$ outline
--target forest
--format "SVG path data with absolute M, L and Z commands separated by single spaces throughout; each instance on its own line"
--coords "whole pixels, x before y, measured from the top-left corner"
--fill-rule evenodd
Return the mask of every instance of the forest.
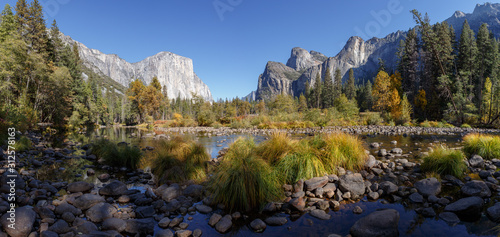
M 235 128 L 293 128 L 358 125 L 453 126 L 499 127 L 500 123 L 499 42 L 489 30 L 486 24 L 482 25 L 476 34 L 465 21 L 461 30 L 461 34 L 457 36 L 454 29 L 445 22 L 431 25 L 428 15 L 422 16 L 416 9 L 412 12 L 417 26 L 408 30 L 406 40 L 400 42 L 398 52 L 399 64 L 398 68 L 387 68 L 381 59 L 378 72 L 375 78 L 357 81 L 351 68 L 347 82 L 342 84 L 340 69 L 335 71 L 333 76 L 328 71 L 323 81 L 319 74 L 313 86 L 307 85 L 306 93 L 295 98 L 286 94 L 279 94 L 260 101 L 248 101 L 237 98 L 214 101 L 205 101 L 194 93 L 191 99 L 182 99 L 166 93 L 166 88 L 154 77 L 148 86 L 138 79 L 133 80 L 128 88 L 124 88 L 110 78 L 94 72 L 85 66 L 80 58 L 77 45 L 70 45 L 63 42 L 56 20 L 47 28 L 40 1 L 36 0 L 29 3 L 25 0 L 19 0 L 14 8 L 6 5 L 1 14 L 0 23 L 0 131 L 13 126 L 22 131 L 32 129 L 39 123 L 45 123 L 62 130 L 79 130 L 96 125 L 128 125 L 173 127 L 178 126 L 227 126 Z

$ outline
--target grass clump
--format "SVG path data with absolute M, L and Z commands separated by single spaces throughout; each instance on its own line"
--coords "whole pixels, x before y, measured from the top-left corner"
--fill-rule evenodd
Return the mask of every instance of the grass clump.
M 336 167 L 342 167 L 349 170 L 358 170 L 362 168 L 366 162 L 368 156 L 365 152 L 362 141 L 358 137 L 351 135 L 343 133 L 334 133 L 323 135 L 321 139 L 324 141 L 324 149 L 320 149 L 321 155 L 325 164 L 325 168 L 332 173 L 336 172 Z
M 476 154 L 486 159 L 500 158 L 500 136 L 496 136 L 483 134 L 468 134 L 463 138 L 464 142 L 464 146 L 463 150 L 467 156 L 470 156 Z
M 119 145 L 112 142 L 106 139 L 100 139 L 93 144 L 92 149 L 93 154 L 102 159 L 104 163 L 110 166 L 117 167 L 125 167 L 131 169 L 136 169 L 141 159 L 142 154 L 140 148 L 126 145 Z
M 282 132 L 276 132 L 271 135 L 270 139 L 261 143 L 256 149 L 256 153 L 262 158 L 267 161 L 272 165 L 276 164 L 284 157 L 290 152 L 294 151 L 294 143 L 286 133 Z
M 176 137 L 171 140 L 163 140 L 157 141 L 153 146 L 156 148 L 148 154 L 143 160 L 143 167 L 150 166 L 154 175 L 155 175 L 162 184 L 167 181 L 182 182 L 192 180 L 200 182 L 206 179 L 206 163 L 210 160 L 210 156 L 207 152 L 204 146 L 189 139 L 180 137 Z
M 451 149 L 441 146 L 433 150 L 433 151 L 423 158 L 423 163 L 421 164 L 421 168 L 424 172 L 429 173 L 436 173 L 440 175 L 452 175 L 461 178 L 464 174 L 467 168 L 465 161 L 464 153 L 460 150 Z
M 22 136 L 19 140 L 17 140 L 14 146 L 16 152 L 23 152 L 28 150 L 31 149 L 32 145 L 32 144 L 31 140 L 27 137 L 26 136 Z
M 281 178 L 284 183 L 294 183 L 301 179 L 309 179 L 315 177 L 319 177 L 327 174 L 325 167 L 321 158 L 317 156 L 316 152 L 310 144 L 311 140 L 302 140 L 296 144 L 295 152 L 287 155 L 281 159 L 277 163 L 275 172 Z
M 239 139 L 232 144 L 214 174 L 212 179 L 211 186 L 214 196 L 214 200 L 219 203 L 223 203 L 230 211 L 239 210 L 249 210 L 260 207 L 268 201 L 279 199 L 281 195 L 280 183 L 274 174 L 271 166 L 263 159 L 254 154 L 255 144 L 253 139 Z
M 461 128 L 472 128 L 471 125 L 465 123 L 461 125 Z

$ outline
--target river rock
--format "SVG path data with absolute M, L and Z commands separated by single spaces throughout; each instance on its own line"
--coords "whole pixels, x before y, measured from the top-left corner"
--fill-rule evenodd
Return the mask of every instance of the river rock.
M 261 232 L 266 229 L 267 225 L 266 226 L 265 222 L 260 219 L 256 219 L 254 220 L 250 223 L 250 227 L 255 231 L 257 232 Z
M 86 217 L 91 221 L 95 223 L 101 222 L 106 219 L 113 217 L 113 215 L 117 212 L 116 208 L 111 205 L 108 203 L 100 203 L 93 206 L 89 209 L 86 212 Z
M 56 233 L 51 231 L 46 230 L 48 231 L 44 231 L 40 233 L 42 234 L 39 236 L 44 237 L 58 237 L 60 236 Z M 0 236 L 2 236 L 1 234 Z
M 370 169 L 374 167 L 377 163 L 377 161 L 375 157 L 371 155 L 369 155 L 368 158 L 365 163 L 365 168 Z
M 169 202 L 174 199 L 175 199 L 181 195 L 181 190 L 179 185 L 177 184 L 172 184 L 166 188 L 158 190 L 157 189 L 157 193 L 161 196 L 163 200 Z
M 82 214 L 82 211 L 79 209 L 78 209 L 72 205 L 69 204 L 65 202 L 63 203 L 62 203 L 55 208 L 55 213 L 59 215 L 61 215 L 66 212 L 69 212 L 76 216 L 78 216 Z
M 191 236 L 192 232 L 191 230 L 179 230 L 175 232 L 175 236 L 178 237 L 187 237 Z
M 214 226 L 221 220 L 222 216 L 220 214 L 214 213 L 210 218 L 208 223 L 210 226 Z
M 98 191 L 100 195 L 109 196 L 120 196 L 126 194 L 127 190 L 128 190 L 127 186 L 123 183 L 115 180 L 115 181 L 112 182 L 106 185 Z
M 226 215 L 222 218 L 221 218 L 219 222 L 215 225 L 215 229 L 219 232 L 222 233 L 226 233 L 232 226 L 232 221 L 230 215 Z
M 323 220 L 327 220 L 331 218 L 331 215 L 327 214 L 324 210 L 319 209 L 315 209 L 310 212 L 310 215 L 319 219 Z
M 82 192 L 84 193 L 90 191 L 94 186 L 95 185 L 82 181 L 78 181 L 80 182 L 75 182 L 68 185 L 67 190 L 69 192 L 73 193 Z
M 491 196 L 491 192 L 487 185 L 482 181 L 477 180 L 473 180 L 468 182 L 461 188 L 461 190 L 462 194 L 466 196 L 477 196 L 482 198 L 489 197 Z
M 424 199 L 422 195 L 417 192 L 414 193 L 409 196 L 410 201 L 412 201 L 414 203 L 423 203 L 424 201 Z
M 460 220 L 456 214 L 452 212 L 443 212 L 439 214 L 439 218 L 440 218 L 446 222 L 450 225 L 455 225 L 459 223 L 460 221 Z
M 58 220 L 51 226 L 50 226 L 48 230 L 54 232 L 58 234 L 63 234 L 68 232 L 71 230 L 67 222 L 63 220 Z
M 476 220 L 480 217 L 481 213 L 481 209 L 483 205 L 483 199 L 479 197 L 469 197 L 465 198 L 462 198 L 455 202 L 450 204 L 445 207 L 444 211 L 448 212 L 452 212 L 456 214 L 460 219 L 465 220 Z
M 393 183 L 389 181 L 384 181 L 379 184 L 379 189 L 383 190 L 385 195 L 390 195 L 396 193 L 398 190 L 398 186 Z
M 136 213 L 139 219 L 140 218 L 146 218 L 151 217 L 156 213 L 154 208 L 151 206 L 141 206 L 136 208 Z
M 148 218 L 146 219 L 131 219 L 126 221 L 126 227 L 125 231 L 132 234 L 154 234 L 155 222 L 153 218 Z
M 164 228 L 168 228 L 171 221 L 168 217 L 165 217 L 161 219 L 158 223 L 159 227 Z
M 105 202 L 105 201 L 104 197 L 98 195 L 90 194 L 84 194 L 76 199 L 72 204 L 76 207 L 83 210 L 87 210 L 88 209 L 94 205 L 100 203 Z
M 325 186 L 328 182 L 329 181 L 328 176 L 324 176 L 322 177 L 317 177 L 307 180 L 304 182 L 306 191 L 312 191 L 316 189 L 321 187 L 321 188 Z
M 289 204 L 297 210 L 300 211 L 304 211 L 305 205 L 306 205 L 305 201 L 303 197 L 298 197 L 290 200 Z
M 156 232 L 155 237 L 174 237 L 174 233 L 169 229 L 162 229 Z
M 352 226 L 350 230 L 350 234 L 354 237 L 369 236 L 388 236 L 386 237 L 395 236 L 393 237 L 399 236 L 398 226 L 399 220 L 399 214 L 397 210 L 391 209 L 385 209 L 387 210 L 376 211 L 364 217 L 359 220 Z
M 469 165 L 474 168 L 480 168 L 484 167 L 484 160 L 481 156 L 477 155 L 473 155 L 468 161 L 469 161 Z
M 441 191 L 441 182 L 439 181 L 435 178 L 428 178 L 415 182 L 414 186 L 418 191 L 421 194 L 425 197 L 427 197 L 431 195 L 433 195 L 437 196 Z
M 285 218 L 287 217 L 279 217 L 273 216 L 265 219 L 265 223 L 267 223 L 267 225 L 274 226 L 281 226 L 287 223 L 289 221 Z
M 402 154 L 403 152 L 404 151 L 400 148 L 393 148 L 390 152 L 390 153 L 397 154 Z
M 500 222 L 500 203 L 496 203 L 495 205 L 488 208 L 486 212 L 488 217 L 493 221 L 498 222 Z
M 15 209 L 15 229 L 9 228 L 9 224 L 13 224 L 8 220 L 10 214 L 6 213 L 2 215 L 0 222 L 5 230 L 9 236 L 16 237 L 26 237 L 30 233 L 36 218 L 36 214 L 31 207 L 27 206 L 23 206 L 25 207 L 20 207 Z
M 204 188 L 204 186 L 195 184 L 193 184 L 189 186 L 183 191 L 183 195 L 187 197 L 192 197 L 196 199 L 200 198 L 203 194 Z
M 365 190 L 365 186 L 364 181 L 362 175 L 358 173 L 353 173 L 355 174 L 347 174 L 339 178 L 339 187 L 342 192 L 349 192 L 353 195 L 357 196 L 361 196 L 364 194 Z
M 126 221 L 123 220 L 118 218 L 111 218 L 104 220 L 101 227 L 103 231 L 104 230 L 115 230 L 119 232 L 121 232 L 125 230 L 126 226 L 127 226 Z
M 197 205 L 195 207 L 197 211 L 203 214 L 206 214 L 212 212 L 212 208 L 208 206 L 201 204 Z

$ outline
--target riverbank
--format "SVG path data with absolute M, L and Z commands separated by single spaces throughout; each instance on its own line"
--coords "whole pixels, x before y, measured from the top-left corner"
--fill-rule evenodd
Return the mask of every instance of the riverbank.
M 486 160 L 475 157 L 468 162 L 473 175 L 460 179 L 448 175 L 439 180 L 425 177 L 419 163 L 408 159 L 412 152 L 396 148 L 406 144 L 370 144 L 370 158 L 361 172 L 341 171 L 337 174 L 300 181 L 282 186 L 286 197 L 280 202 L 267 203 L 262 213 L 250 213 L 228 212 L 224 206 L 213 202 L 204 184 L 178 184 L 172 183 L 158 186 L 151 174 L 140 170 L 129 170 L 118 167 L 111 167 L 100 164 L 89 150 L 89 145 L 67 140 L 60 148 L 50 148 L 44 136 L 32 133 L 27 136 L 34 142 L 33 148 L 19 154 L 16 164 L 20 173 L 16 181 L 16 192 L 17 202 L 16 221 L 34 227 L 21 229 L 16 232 L 8 231 L 5 214 L 1 220 L 3 229 L 13 236 L 27 236 L 31 233 L 43 236 L 73 236 L 77 235 L 126 236 L 137 235 L 174 236 L 212 236 L 224 233 L 239 233 L 246 237 L 263 231 L 265 235 L 293 234 L 300 236 L 302 231 L 315 229 L 322 230 L 318 235 L 339 234 L 363 235 L 363 230 L 380 231 L 390 231 L 393 235 L 408 232 L 408 219 L 412 216 L 429 220 L 443 221 L 447 225 L 439 227 L 449 233 L 464 233 L 462 229 L 452 226 L 466 226 L 480 219 L 484 229 L 493 228 L 500 219 L 495 203 L 498 197 L 499 160 Z M 85 165 L 71 173 L 74 177 L 81 174 L 83 181 L 71 182 L 60 180 L 40 180 L 38 175 L 41 170 L 55 164 L 66 163 L 74 160 L 85 161 Z M 408 135 L 433 131 L 439 134 L 482 132 L 497 132 L 492 130 L 459 129 L 417 130 L 401 128 L 397 130 L 377 126 L 371 127 L 327 128 L 314 130 L 315 133 L 337 131 L 342 128 L 351 131 L 372 131 L 367 133 L 399 132 Z M 168 131 L 173 134 L 182 132 L 186 134 L 191 133 L 231 134 L 235 129 L 202 130 L 196 128 L 192 130 Z M 6 163 L 2 160 L 2 191 L 8 190 Z M 8 211 L 8 200 L 4 195 L 0 204 L 0 209 Z M 379 208 L 392 209 L 383 213 L 375 211 Z M 339 227 L 331 221 L 343 223 L 344 227 Z M 297 219 L 305 223 L 297 226 Z M 414 150 L 413 154 L 427 151 Z M 431 149 L 434 144 L 425 144 Z M 266 130 L 261 132 L 271 132 L 276 130 Z M 59 169 L 52 172 L 65 172 Z M 344 223 L 341 219 L 351 220 Z

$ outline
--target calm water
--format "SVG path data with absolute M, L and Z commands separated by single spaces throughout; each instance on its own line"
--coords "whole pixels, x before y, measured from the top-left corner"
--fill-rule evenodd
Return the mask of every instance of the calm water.
M 226 236 L 293 236 L 297 237 L 306 236 L 327 236 L 333 233 L 343 235 L 347 235 L 351 226 L 359 219 L 378 209 L 389 208 L 395 209 L 400 213 L 399 231 L 401 236 L 495 236 L 499 233 L 495 228 L 497 224 L 491 221 L 485 216 L 475 223 L 462 222 L 454 226 L 450 226 L 438 218 L 425 218 L 417 214 L 411 204 L 406 201 L 399 203 L 382 204 L 382 199 L 373 202 L 365 200 L 352 204 L 343 204 L 339 210 L 329 210 L 328 214 L 332 215 L 331 220 L 319 220 L 307 214 L 297 215 L 292 219 L 290 215 L 280 214 L 287 217 L 288 223 L 283 226 L 277 227 L 268 226 L 264 233 L 254 233 L 247 224 L 256 217 L 263 218 L 267 216 L 256 214 L 251 215 L 247 221 L 242 219 L 235 221 L 232 232 L 224 234 Z M 398 136 L 386 136 L 382 135 L 372 136 L 361 136 L 367 145 L 373 142 L 382 143 L 380 148 L 389 150 L 396 147 L 402 148 L 405 154 L 411 153 L 408 159 L 412 159 L 422 151 L 426 151 L 428 147 L 434 146 L 438 144 L 444 144 L 450 147 L 460 147 L 461 136 L 438 136 L 432 135 Z M 39 178 L 44 179 L 71 181 L 82 180 L 93 183 L 98 186 L 102 185 L 96 176 L 86 177 L 87 166 L 93 163 L 84 159 L 70 159 L 63 162 L 54 164 L 39 171 Z M 116 142 L 125 142 L 142 147 L 152 144 L 152 138 L 145 138 L 149 132 L 130 128 L 108 128 L 96 130 L 86 135 L 73 135 L 69 137 L 70 140 L 86 144 L 102 137 L 110 139 Z M 249 135 L 241 134 L 215 137 L 201 136 L 193 136 L 205 147 L 214 159 L 221 149 L 228 146 L 239 137 L 245 137 Z M 197 214 L 192 215 L 186 214 L 183 221 L 189 224 L 188 229 L 193 230 L 199 227 L 203 232 L 203 236 L 223 236 L 207 224 L 211 215 Z M 352 210 L 356 206 L 360 206 L 364 212 L 359 215 L 353 214 Z M 266 139 L 261 136 L 254 136 L 255 141 L 260 142 Z M 144 191 L 140 185 L 129 185 L 129 188 L 135 188 Z M 74 155 L 80 155 L 82 150 L 75 150 Z M 188 216 L 193 216 L 193 220 L 187 220 Z M 397 141 L 396 145 L 391 144 L 391 141 Z M 82 174 L 82 177 L 75 177 L 76 174 Z M 104 171 L 95 170 L 97 174 Z M 371 149 L 372 153 L 378 150 Z M 177 134 L 165 134 L 172 136 Z M 64 168 L 63 172 L 58 168 Z

